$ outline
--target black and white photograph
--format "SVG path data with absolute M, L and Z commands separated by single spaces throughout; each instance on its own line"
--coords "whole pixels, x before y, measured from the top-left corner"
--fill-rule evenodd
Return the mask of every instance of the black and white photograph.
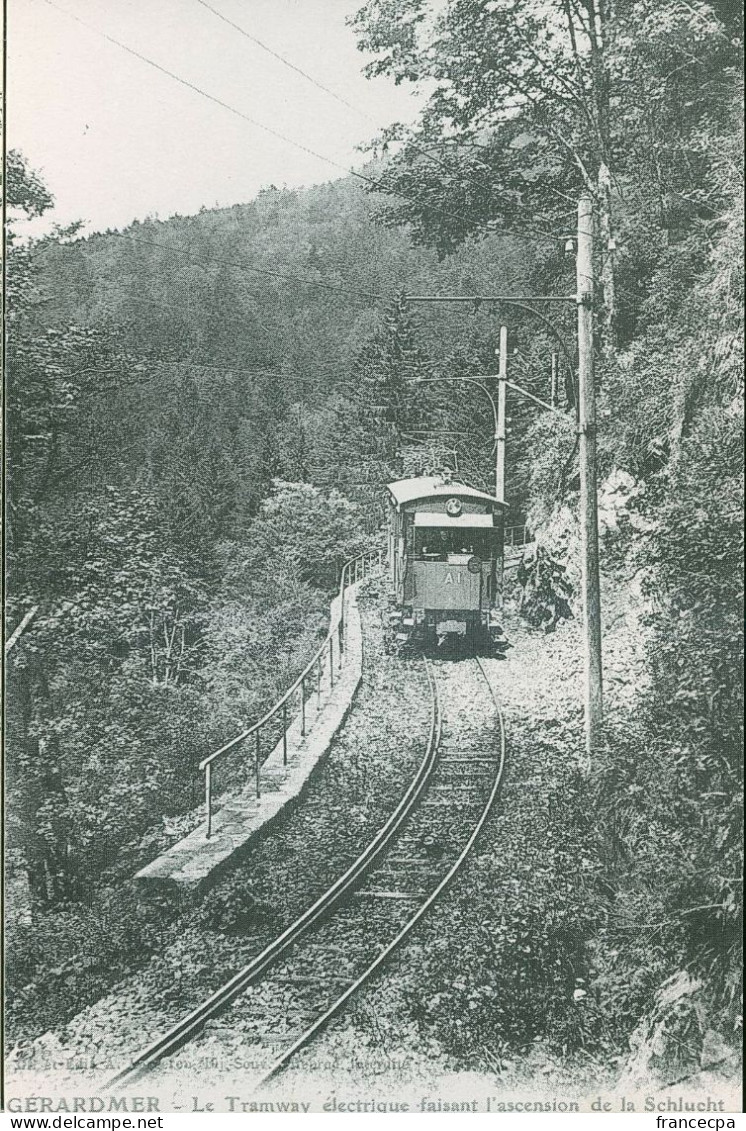
M 3 784 L 3 1108 L 8 1127 L 173 1128 L 227 1115 L 494 1115 L 509 1127 L 625 1115 L 652 1128 L 733 1128 L 742 1109 L 743 708 L 743 6 L 733 0 L 10 0 L 4 9 L 3 161 L 4 587 Z

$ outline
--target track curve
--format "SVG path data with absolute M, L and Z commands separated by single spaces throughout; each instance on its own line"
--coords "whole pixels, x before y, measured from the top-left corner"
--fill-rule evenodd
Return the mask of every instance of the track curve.
M 388 959 L 399 947 L 445 891 L 462 867 L 471 851 L 494 805 L 501 785 L 505 762 L 506 742 L 504 721 L 500 707 L 481 660 L 477 656 L 476 661 L 493 698 L 499 723 L 499 756 L 497 760 L 497 769 L 487 801 L 466 843 L 453 864 L 431 893 L 395 936 L 353 983 L 270 1067 L 254 1084 L 257 1089 L 282 1071 L 299 1050 L 309 1043 L 346 1004 L 355 993 L 373 977 Z

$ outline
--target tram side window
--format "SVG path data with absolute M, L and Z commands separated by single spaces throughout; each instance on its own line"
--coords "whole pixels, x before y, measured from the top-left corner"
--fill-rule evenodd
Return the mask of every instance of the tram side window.
M 487 561 L 495 557 L 496 537 L 496 530 L 447 529 L 429 528 L 416 531 L 415 546 L 415 558 L 421 561 L 448 561 L 450 557 L 472 556 L 476 555 L 483 561 Z

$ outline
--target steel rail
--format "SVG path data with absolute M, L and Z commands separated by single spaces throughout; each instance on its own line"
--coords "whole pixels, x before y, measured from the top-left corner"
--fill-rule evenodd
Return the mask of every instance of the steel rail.
M 226 1007 L 247 987 L 255 981 L 309 929 L 351 893 L 387 846 L 416 805 L 435 767 L 441 738 L 441 716 L 436 684 L 426 659 L 425 667 L 431 698 L 431 717 L 425 753 L 416 774 L 396 808 L 374 838 L 343 875 L 284 931 L 227 982 L 164 1034 L 139 1053 L 128 1066 L 109 1080 L 103 1087 L 107 1091 L 138 1079 L 147 1073 L 162 1059 L 176 1052 L 200 1032 L 205 1023 Z
M 490 794 L 469 838 L 458 857 L 441 881 L 394 938 L 355 981 L 271 1066 L 253 1085 L 255 1091 L 281 1072 L 297 1052 L 312 1040 L 345 1005 L 360 988 L 365 985 L 405 940 L 414 928 L 448 887 L 467 859 L 490 813 L 498 795 L 502 781 L 505 762 L 506 742 L 504 718 L 492 685 L 479 657 L 475 658 L 495 705 L 500 733 L 500 753 L 495 777 Z

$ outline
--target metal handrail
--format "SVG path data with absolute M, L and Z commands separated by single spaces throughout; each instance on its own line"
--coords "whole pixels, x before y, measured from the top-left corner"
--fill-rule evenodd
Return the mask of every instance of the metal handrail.
M 520 525 L 508 526 L 505 529 L 505 545 L 516 546 L 520 546 L 528 544 L 532 539 L 532 534 L 527 524 Z
M 296 692 L 301 691 L 301 735 L 306 735 L 306 681 L 315 676 L 315 685 L 310 692 L 317 695 L 317 712 L 320 708 L 322 674 L 327 649 L 329 653 L 329 686 L 334 687 L 334 637 L 338 642 L 338 669 L 342 667 L 346 645 L 345 595 L 348 587 L 369 575 L 374 561 L 381 569 L 384 550 L 378 549 L 365 552 L 345 562 L 341 570 L 338 596 L 339 606 L 326 636 L 301 673 L 275 704 L 255 723 L 201 761 L 198 768 L 205 772 L 206 839 L 212 835 L 212 764 L 221 756 L 253 736 L 256 742 L 254 765 L 255 774 L 256 796 L 261 797 L 261 730 L 281 712 L 282 718 L 283 764 L 287 765 L 288 703 Z

